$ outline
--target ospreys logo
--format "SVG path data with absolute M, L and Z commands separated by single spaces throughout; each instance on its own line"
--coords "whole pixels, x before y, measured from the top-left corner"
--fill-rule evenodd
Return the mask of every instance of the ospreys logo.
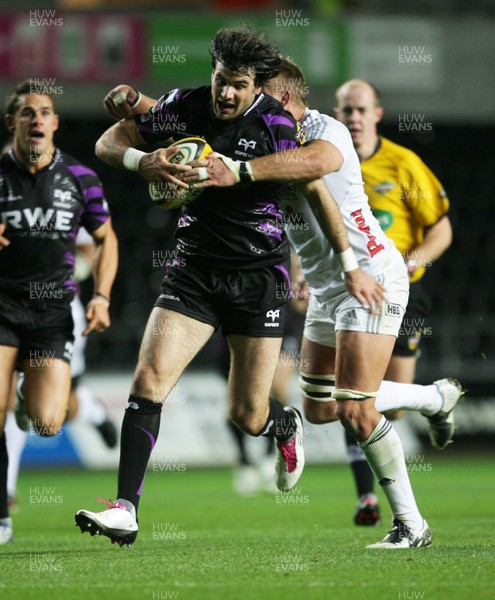
M 238 145 L 244 150 L 235 149 L 234 154 L 241 156 L 247 159 L 250 159 L 254 157 L 253 151 L 255 150 L 257 142 L 256 140 L 247 140 L 246 138 L 242 138 L 238 141 Z
M 267 319 L 271 319 L 271 322 L 265 322 L 264 325 L 266 327 L 279 327 L 280 323 L 278 321 L 280 318 L 280 309 L 273 310 L 273 309 L 266 312 L 266 317 Z
M 238 143 L 238 145 L 243 147 L 246 152 L 249 148 L 250 149 L 254 150 L 256 146 L 256 141 L 254 140 L 248 141 L 244 138 L 241 138 Z
M 72 193 L 70 190 L 66 191 L 64 191 L 60 189 L 56 189 L 54 192 L 54 197 L 59 200 L 63 203 L 70 203 L 72 199 Z
M 71 360 L 72 358 L 73 350 L 73 346 L 72 342 L 68 341 L 65 344 L 64 352 L 63 354 L 66 359 Z

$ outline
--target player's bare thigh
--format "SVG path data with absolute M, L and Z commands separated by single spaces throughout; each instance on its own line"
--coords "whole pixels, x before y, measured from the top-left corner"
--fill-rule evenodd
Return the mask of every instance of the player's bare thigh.
M 18 348 L 11 346 L 6 346 L 0 345 L 0 435 L 3 433 L 5 422 L 7 407 L 9 400 L 13 375 L 18 354 Z
M 66 419 L 71 377 L 70 372 L 70 364 L 61 359 L 51 358 L 45 359 L 41 365 L 37 360 L 33 365 L 29 359 L 25 359 L 22 364 L 25 377 L 24 390 L 25 405 L 26 413 L 30 418 L 34 429 L 39 435 L 46 436 L 56 435 Z
M 212 326 L 177 312 L 159 307 L 154 307 L 150 315 L 142 341 L 137 365 L 131 389 L 131 394 L 157 402 L 163 402 L 177 382 L 186 367 L 215 331 Z
M 269 413 L 269 396 L 277 365 L 282 342 L 282 338 L 254 337 L 231 335 L 227 337 L 231 355 L 231 361 L 228 385 L 228 397 L 230 417 L 243 431 L 252 435 L 258 434 L 265 424 Z
M 319 344 L 310 340 L 303 334 L 301 350 L 301 373 L 311 375 L 335 375 L 335 348 Z M 338 420 L 336 413 L 336 402 L 332 400 L 324 401 L 316 401 L 306 396 L 303 391 L 303 401 L 305 417 L 310 422 L 316 424 L 322 424 L 332 422 Z

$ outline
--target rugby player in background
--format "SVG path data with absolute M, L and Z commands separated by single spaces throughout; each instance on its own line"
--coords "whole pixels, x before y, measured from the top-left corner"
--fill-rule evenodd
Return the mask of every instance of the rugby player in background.
M 25 375 L 25 409 L 35 431 L 42 436 L 55 436 L 65 420 L 70 390 L 70 365 L 73 337 L 73 323 L 70 310 L 70 303 L 77 288 L 73 276 L 75 257 L 75 240 L 79 226 L 84 226 L 98 247 L 93 273 L 95 294 L 86 307 L 87 325 L 84 334 L 104 331 L 110 324 L 109 309 L 110 293 L 117 269 L 117 243 L 101 184 L 95 173 L 56 147 L 53 138 L 59 122 L 51 95 L 26 81 L 19 83 L 7 98 L 5 123 L 13 135 L 13 149 L 0 158 L 0 449 L 0 544 L 12 540 L 12 522 L 8 515 L 7 502 L 7 478 L 8 458 L 3 430 L 13 374 L 18 364 Z

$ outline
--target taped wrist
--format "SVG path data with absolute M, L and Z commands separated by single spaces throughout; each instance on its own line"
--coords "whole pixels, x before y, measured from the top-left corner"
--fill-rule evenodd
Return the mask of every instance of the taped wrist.
M 343 252 L 336 255 L 342 270 L 345 273 L 359 268 L 359 264 L 354 254 L 353 250 L 350 246 L 348 249 Z
M 241 182 L 241 173 L 240 175 L 241 164 L 246 164 L 232 159 L 219 153 L 215 153 L 215 157 L 221 159 L 234 176 L 237 182 Z
M 126 150 L 123 156 L 123 166 L 127 169 L 133 171 L 138 171 L 140 161 L 145 154 L 146 153 L 131 147 L 126 149 Z

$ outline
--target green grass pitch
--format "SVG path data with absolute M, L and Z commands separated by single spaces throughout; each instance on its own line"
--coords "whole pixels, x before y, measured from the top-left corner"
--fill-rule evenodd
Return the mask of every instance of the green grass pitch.
M 493 461 L 486 457 L 458 457 L 434 454 L 423 457 L 423 466 L 409 469 L 418 502 L 433 531 L 433 546 L 429 548 L 394 551 L 365 550 L 365 545 L 381 539 L 389 529 L 390 514 L 381 495 L 384 524 L 377 528 L 357 528 L 351 523 L 355 491 L 346 465 L 308 467 L 295 490 L 288 494 L 266 494 L 249 498 L 238 498 L 232 491 L 230 469 L 188 470 L 180 472 L 148 472 L 141 503 L 139 536 L 132 548 L 113 546 L 107 538 L 80 534 L 72 519 L 77 508 L 104 509 L 94 498 L 114 494 L 116 473 L 80 471 L 34 471 L 21 473 L 19 489 L 21 512 L 15 516 L 14 542 L 0 547 L 0 599 L 5 600 L 106 600 L 164 600 L 268 600 L 275 599 L 332 600 L 462 600 L 495 598 L 494 529 L 495 482 Z

